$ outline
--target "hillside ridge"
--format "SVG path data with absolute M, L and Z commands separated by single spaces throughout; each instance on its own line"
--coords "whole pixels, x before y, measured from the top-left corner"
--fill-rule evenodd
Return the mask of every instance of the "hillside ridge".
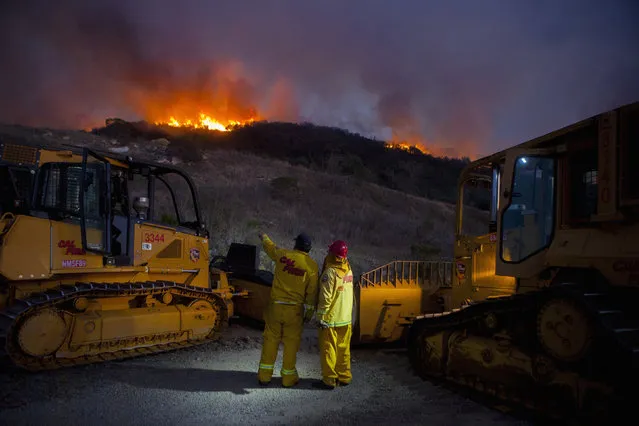
M 96 150 L 123 153 L 137 159 L 176 164 L 187 170 L 197 186 L 205 222 L 211 233 L 211 255 L 224 255 L 233 241 L 259 245 L 258 232 L 263 231 L 271 235 L 275 242 L 285 247 L 292 245 L 292 238 L 302 230 L 313 236 L 314 246 L 311 255 L 320 263 L 332 239 L 347 240 L 354 272 L 358 274 L 396 259 L 425 260 L 451 257 L 454 238 L 455 207 L 449 202 L 429 199 L 373 183 L 355 176 L 314 169 L 290 161 L 248 151 L 221 147 L 210 143 L 197 150 L 198 160 L 192 161 L 188 155 L 193 148 L 172 138 L 118 138 L 82 131 L 66 131 L 15 126 L 0 126 L 0 138 L 5 141 L 25 142 L 47 146 L 86 146 Z M 464 224 L 479 229 L 483 228 L 485 212 L 473 209 Z M 261 266 L 270 269 L 270 262 L 262 252 Z
M 202 159 L 202 149 L 229 149 L 252 153 L 263 157 L 284 160 L 293 165 L 301 165 L 313 170 L 328 172 L 332 174 L 351 176 L 392 189 L 427 198 L 452 203 L 456 202 L 457 181 L 459 174 L 471 160 L 435 156 L 424 154 L 417 149 L 389 149 L 385 142 L 368 138 L 339 128 L 315 125 L 310 123 L 266 122 L 257 122 L 235 127 L 226 132 L 189 128 L 178 128 L 165 125 L 155 125 L 144 121 L 130 122 L 115 118 L 107 119 L 104 127 L 92 129 L 91 133 L 111 138 L 142 141 L 163 138 L 170 140 L 173 146 L 171 150 L 188 161 L 196 162 Z M 487 200 L 470 200 L 485 209 Z

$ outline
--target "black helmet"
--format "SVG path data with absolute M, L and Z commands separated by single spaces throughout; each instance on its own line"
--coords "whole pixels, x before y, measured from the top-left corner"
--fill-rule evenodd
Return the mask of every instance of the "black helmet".
M 294 239 L 295 243 L 295 249 L 303 251 L 307 253 L 311 250 L 312 245 L 310 235 L 309 237 L 306 233 L 302 232 Z

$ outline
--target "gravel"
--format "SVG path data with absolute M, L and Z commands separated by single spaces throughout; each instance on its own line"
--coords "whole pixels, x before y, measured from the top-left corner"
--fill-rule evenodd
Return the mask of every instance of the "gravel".
M 523 425 L 527 423 L 463 398 L 447 390 L 416 378 L 410 370 L 405 354 L 397 351 L 374 349 L 356 349 L 352 355 L 353 383 L 347 387 L 329 391 L 315 389 L 310 384 L 320 376 L 316 331 L 310 328 L 305 330 L 297 364 L 302 380 L 296 388 L 284 389 L 279 384 L 280 352 L 274 379 L 269 387 L 258 386 L 256 372 L 261 347 L 261 331 L 239 325 L 231 325 L 222 341 L 193 348 L 128 360 L 91 365 L 41 373 L 29 373 L 4 366 L 0 376 L 0 423 L 14 426 L 31 424 L 52 425 L 173 425 L 177 424 L 202 425 L 220 424 L 224 425 L 359 424 L 500 425 Z

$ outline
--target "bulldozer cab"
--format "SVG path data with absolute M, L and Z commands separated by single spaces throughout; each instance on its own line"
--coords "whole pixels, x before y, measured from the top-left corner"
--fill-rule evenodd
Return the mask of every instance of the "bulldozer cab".
M 571 417 L 599 424 L 609 420 L 611 412 L 629 412 L 635 400 L 639 354 L 639 316 L 636 306 L 639 289 L 639 101 L 591 117 L 556 131 L 471 163 L 461 174 L 455 251 L 457 272 L 450 294 L 452 302 L 445 313 L 426 313 L 411 323 L 408 339 L 409 357 L 417 373 L 423 378 L 437 377 L 520 407 L 532 408 L 537 413 L 564 420 Z
M 456 241 L 454 249 L 455 270 L 453 290 L 448 297 L 450 307 L 459 307 L 474 301 L 502 295 L 512 294 L 516 284 L 512 277 L 500 277 L 495 274 L 498 234 L 497 229 L 500 186 L 506 165 L 502 158 L 469 166 L 463 171 L 459 181 L 458 192 L 456 231 Z
M 195 187 L 189 177 L 179 169 L 93 151 L 86 148 L 71 150 L 43 148 L 0 141 L 0 188 L 3 202 L 0 224 L 0 341 L 13 364 L 26 369 L 36 371 L 138 356 L 197 345 L 219 339 L 233 312 L 232 297 L 244 295 L 233 291 L 224 272 L 208 266 L 208 234 L 202 222 Z
M 165 230 L 173 229 L 177 232 L 208 237 L 208 234 L 202 222 L 194 186 L 189 177 L 178 169 L 154 166 L 146 163 L 135 163 L 131 161 L 124 167 L 116 163 L 112 164 L 108 159 L 85 149 L 83 153 L 80 186 L 80 217 L 82 244 L 89 251 L 103 255 L 108 263 L 118 266 L 139 264 L 140 251 L 153 251 L 153 245 L 161 245 L 166 242 Z M 136 227 L 145 230 L 137 237 L 142 239 L 136 243 Z M 107 194 L 103 198 L 97 194 Z
M 587 119 L 549 134 L 471 163 L 460 176 L 455 251 L 456 272 L 451 301 L 453 307 L 484 299 L 508 295 L 550 285 L 558 271 L 577 270 L 585 277 L 594 271 L 606 282 L 633 282 L 639 273 L 639 252 L 637 220 L 639 216 L 638 175 L 636 165 L 639 160 L 639 103 L 634 103 Z M 480 220 L 480 226 L 464 226 Z M 472 234 L 471 228 L 481 230 Z M 483 209 L 483 214 L 478 213 L 477 208 Z
M 129 157 L 119 158 L 110 154 L 102 154 L 86 148 L 79 150 L 52 150 L 4 142 L 0 151 L 0 187 L 2 203 L 0 214 L 6 219 L 18 216 L 51 221 L 51 229 L 41 228 L 42 222 L 32 229 L 52 234 L 40 237 L 52 243 L 49 252 L 40 254 L 49 258 L 47 275 L 63 271 L 68 272 L 107 267 L 134 267 L 160 265 L 167 270 L 179 268 L 185 270 L 184 264 L 206 270 L 208 265 L 199 265 L 208 261 L 208 233 L 202 221 L 196 190 L 189 176 L 179 169 L 159 164 L 135 161 Z M 202 275 L 202 286 L 208 279 Z M 35 232 L 31 238 L 39 238 Z

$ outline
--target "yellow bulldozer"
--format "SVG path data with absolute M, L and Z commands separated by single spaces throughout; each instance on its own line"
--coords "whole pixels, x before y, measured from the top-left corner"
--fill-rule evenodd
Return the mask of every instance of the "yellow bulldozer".
M 2 140 L 0 147 L 0 337 L 7 355 L 15 365 L 30 370 L 40 370 L 130 357 L 200 344 L 217 339 L 233 313 L 232 297 L 246 294 L 233 291 L 224 272 L 209 268 L 209 235 L 203 223 L 196 189 L 189 176 L 177 168 L 94 152 L 89 149 L 48 149 Z
M 233 243 L 226 256 L 209 259 L 209 234 L 204 224 L 195 185 L 183 170 L 165 164 L 136 161 L 129 157 L 75 147 L 65 148 L 43 147 L 3 140 L 0 144 L 0 346 L 16 366 L 35 371 L 119 359 L 182 348 L 218 339 L 231 318 L 237 316 L 261 323 L 272 285 L 273 273 L 258 268 L 258 247 L 246 244 Z M 395 342 L 405 339 L 409 320 L 424 312 L 440 312 L 444 306 L 435 294 L 452 285 L 452 263 L 407 262 L 393 263 L 364 274 L 356 291 L 354 343 Z
M 639 333 L 639 223 L 639 102 L 609 111 L 471 163 L 460 176 L 453 261 L 395 261 L 361 275 L 355 290 L 353 343 L 407 343 L 413 369 L 423 378 L 438 378 L 553 415 L 604 412 L 616 395 L 627 395 L 638 378 Z M 0 338 L 9 358 L 20 367 L 37 370 L 116 359 L 180 348 L 215 340 L 234 314 L 260 321 L 272 285 L 272 273 L 258 268 L 258 247 L 245 244 L 232 244 L 226 256 L 209 259 L 209 235 L 203 223 L 196 188 L 187 174 L 176 168 L 93 151 L 42 148 L 0 140 Z M 464 231 L 466 191 L 484 191 L 490 204 L 484 231 L 477 235 Z
M 551 133 L 473 162 L 462 173 L 459 183 L 453 286 L 438 291 L 445 304 L 443 312 L 424 313 L 411 321 L 408 336 L 408 351 L 414 369 L 423 379 L 437 379 L 555 417 L 605 415 L 625 397 L 636 394 L 639 365 L 639 167 L 639 103 L 633 103 L 589 118 Z M 491 201 L 484 233 L 469 234 L 464 231 L 464 193 L 483 190 Z

